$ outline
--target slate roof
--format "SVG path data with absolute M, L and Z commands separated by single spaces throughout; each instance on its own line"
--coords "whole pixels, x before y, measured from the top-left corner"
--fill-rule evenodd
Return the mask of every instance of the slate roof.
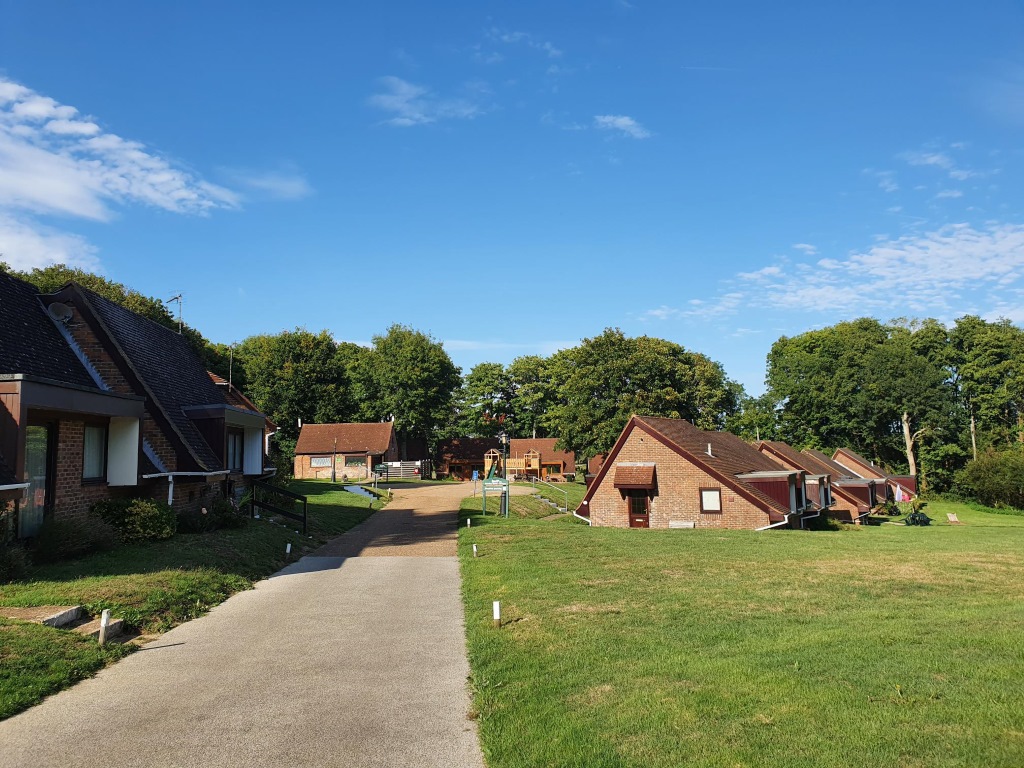
M 335 449 L 338 453 L 353 453 L 375 455 L 384 455 L 389 447 L 393 431 L 393 422 L 381 423 L 353 423 L 303 424 L 295 449 L 296 454 L 332 453 Z M 337 438 L 337 448 L 333 441 Z
M 575 456 L 573 452 L 556 450 L 555 446 L 557 442 L 557 438 L 514 438 L 510 440 L 509 455 L 513 457 L 521 457 L 532 450 L 540 454 L 541 463 L 561 463 L 567 468 L 567 472 L 575 472 Z
M 0 271 L 0 374 L 25 374 L 53 380 L 57 382 L 98 389 L 95 383 L 46 312 L 38 298 L 38 291 L 34 286 Z
M 183 409 L 190 406 L 209 405 L 228 405 L 223 393 L 210 379 L 204 366 L 184 336 L 118 305 L 111 301 L 78 285 L 72 285 L 74 291 L 83 298 L 110 335 L 145 388 L 147 397 L 163 414 L 178 434 L 202 471 L 216 471 L 224 469 L 223 462 L 213 451 Z

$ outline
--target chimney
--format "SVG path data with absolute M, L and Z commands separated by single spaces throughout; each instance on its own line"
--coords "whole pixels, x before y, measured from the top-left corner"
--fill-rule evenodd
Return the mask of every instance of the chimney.
M 710 457 L 714 457 L 712 451 L 712 444 L 709 442 L 707 445 L 707 455 Z

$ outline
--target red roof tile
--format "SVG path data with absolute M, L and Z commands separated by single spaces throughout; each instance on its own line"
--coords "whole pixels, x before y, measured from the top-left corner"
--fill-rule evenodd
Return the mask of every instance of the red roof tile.
M 649 489 L 655 487 L 655 464 L 640 465 L 619 464 L 614 467 L 615 472 L 613 486 L 617 488 L 634 489 Z
M 386 454 L 392 438 L 393 422 L 381 423 L 344 423 L 322 424 L 303 424 L 295 449 L 296 454 L 331 453 L 347 453 L 381 455 Z

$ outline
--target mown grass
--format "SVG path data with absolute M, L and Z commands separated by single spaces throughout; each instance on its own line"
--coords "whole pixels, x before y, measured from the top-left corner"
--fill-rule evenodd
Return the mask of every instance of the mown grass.
M 472 528 L 460 528 L 460 544 L 478 544 L 476 560 L 460 547 L 474 700 L 488 766 L 894 766 L 1024 766 L 1024 519 L 979 512 L 958 504 L 935 502 L 925 510 L 938 521 L 926 529 L 892 525 L 833 532 L 747 532 L 616 530 L 521 519 L 474 518 Z M 503 628 L 491 627 L 491 600 L 502 601 Z M 964 526 L 945 525 L 945 512 L 956 512 Z
M 295 481 L 288 487 L 309 497 L 309 525 L 307 535 L 302 535 L 296 522 L 282 518 L 278 523 L 268 519 L 253 520 L 245 528 L 200 534 L 179 534 L 166 541 L 120 546 L 113 550 L 70 561 L 35 568 L 25 580 L 0 584 L 0 606 L 82 605 L 93 616 L 107 608 L 133 628 L 143 632 L 159 632 L 196 617 L 308 551 L 355 526 L 384 503 L 346 492 L 326 481 Z M 0 673 L 0 720 L 93 673 L 130 649 L 104 649 L 69 632 L 18 622 L 4 622 L 0 627 L 0 668 L 20 671 Z M 286 543 L 292 543 L 292 556 L 285 555 Z

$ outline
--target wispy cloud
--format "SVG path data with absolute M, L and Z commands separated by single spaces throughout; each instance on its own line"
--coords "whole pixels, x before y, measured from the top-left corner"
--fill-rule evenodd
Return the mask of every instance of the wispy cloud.
M 752 305 L 794 310 L 816 311 L 825 306 L 840 310 L 846 305 L 853 312 L 900 310 L 932 316 L 957 309 L 954 305 L 968 293 L 991 289 L 1000 290 L 1019 283 L 1024 275 L 1024 224 L 990 222 L 980 227 L 964 224 L 949 225 L 929 232 L 882 240 L 867 250 L 854 252 L 842 258 L 828 258 L 773 271 L 771 267 L 738 275 L 740 281 L 757 289 L 745 292 L 747 301 Z
M 802 252 L 808 256 L 812 256 L 818 254 L 818 248 L 812 244 L 802 243 L 796 243 L 791 246 L 797 250 Z
M 613 131 L 634 139 L 645 139 L 650 137 L 651 133 L 632 117 L 624 115 L 598 115 L 593 117 L 595 127 L 602 130 Z
M 472 119 L 484 113 L 485 109 L 477 100 L 482 92 L 477 81 L 471 89 L 471 96 L 450 98 L 437 96 L 427 88 L 409 82 L 394 76 L 386 76 L 379 80 L 383 92 L 372 95 L 368 100 L 370 105 L 393 115 L 383 122 L 391 126 L 406 127 L 429 124 L 451 119 Z
M 952 189 L 945 189 L 940 191 L 935 195 L 936 199 L 953 199 L 962 197 L 964 193 L 960 190 Z
M 563 51 L 550 42 L 528 32 L 503 30 L 499 28 L 492 27 L 487 34 L 488 40 L 508 45 L 524 45 L 531 49 L 536 50 L 551 58 L 558 58 L 563 55 Z
M 244 191 L 247 197 L 252 197 L 273 200 L 297 200 L 305 198 L 313 194 L 313 189 L 304 175 L 293 169 L 273 171 L 263 171 L 248 169 L 225 169 L 225 173 L 231 180 L 233 185 Z
M 13 266 L 38 266 L 44 262 L 65 261 L 82 265 L 97 265 L 95 250 L 79 237 L 41 226 L 34 217 L 50 215 L 99 221 L 111 221 L 118 206 L 140 204 L 182 214 L 205 214 L 215 209 L 235 207 L 239 204 L 238 194 L 208 182 L 137 141 L 128 140 L 103 129 L 97 120 L 16 82 L 0 77 L 0 251 Z
M 875 178 L 878 184 L 879 188 L 888 193 L 899 191 L 899 185 L 895 178 L 895 173 L 892 171 L 881 171 L 869 168 L 862 171 L 866 175 Z

